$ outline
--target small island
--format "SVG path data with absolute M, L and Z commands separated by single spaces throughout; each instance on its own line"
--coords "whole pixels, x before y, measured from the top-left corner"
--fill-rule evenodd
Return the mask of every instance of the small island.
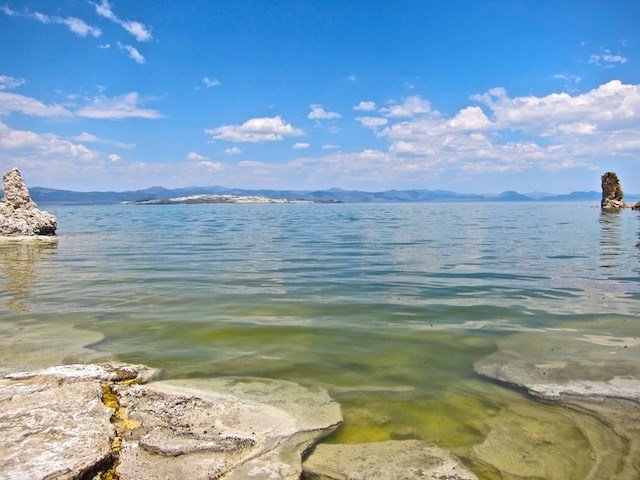
M 138 201 L 126 201 L 121 204 L 133 205 L 159 205 L 182 204 L 287 204 L 300 203 L 304 204 L 319 203 L 344 203 L 341 201 L 329 199 L 316 200 L 296 199 L 270 198 L 259 196 L 225 195 L 208 194 L 195 195 L 163 199 L 157 199 Z

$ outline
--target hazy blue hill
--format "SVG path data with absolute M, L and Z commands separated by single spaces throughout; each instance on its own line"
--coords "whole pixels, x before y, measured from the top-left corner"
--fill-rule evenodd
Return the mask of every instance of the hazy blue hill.
M 113 191 L 99 192 L 82 192 L 36 187 L 30 189 L 33 199 L 38 203 L 47 204 L 115 204 L 127 201 L 139 201 L 205 194 L 255 195 L 270 198 L 301 199 L 312 200 L 335 200 L 347 203 L 396 203 L 419 202 L 461 202 L 484 201 L 490 202 L 529 201 L 592 201 L 600 199 L 600 193 L 595 191 L 581 192 L 574 192 L 564 195 L 545 194 L 541 197 L 542 192 L 533 192 L 531 196 L 512 191 L 506 191 L 498 195 L 478 194 L 462 194 L 445 190 L 394 190 L 371 192 L 335 188 L 324 190 L 261 190 L 230 188 L 219 186 L 197 187 L 187 187 L 172 189 L 157 186 L 146 189 L 118 192 Z M 639 199 L 640 195 L 626 194 L 624 199 L 630 201 Z
M 569 194 L 563 195 L 551 195 L 544 197 L 539 200 L 543 201 L 570 201 L 593 200 L 600 200 L 601 196 L 601 193 L 594 191 L 577 191 Z
M 494 197 L 492 200 L 497 201 L 532 201 L 532 198 L 526 196 L 519 193 L 515 191 L 506 191 Z

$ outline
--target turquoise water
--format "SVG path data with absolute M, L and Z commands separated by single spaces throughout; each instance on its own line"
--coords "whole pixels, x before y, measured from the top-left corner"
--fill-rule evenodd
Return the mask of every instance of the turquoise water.
M 345 424 L 329 441 L 350 442 L 419 437 L 455 451 L 485 478 L 534 478 L 518 472 L 499 471 L 474 455 L 474 447 L 482 443 L 504 411 L 525 411 L 529 422 L 546 422 L 563 434 L 548 455 L 560 457 L 567 448 L 589 453 L 583 435 L 562 408 L 543 405 L 526 396 L 491 383 L 474 373 L 473 364 L 496 350 L 503 338 L 532 329 L 574 328 L 584 333 L 624 332 L 637 335 L 640 316 L 640 214 L 630 211 L 606 214 L 586 203 L 458 203 L 428 204 L 87 206 L 46 206 L 58 218 L 60 238 L 57 246 L 0 246 L 0 321 L 18 338 L 31 330 L 48 337 L 54 347 L 40 347 L 39 356 L 61 355 L 65 338 L 56 343 L 55 335 L 66 327 L 99 334 L 88 350 L 162 368 L 166 377 L 243 375 L 279 378 L 326 387 L 344 406 Z M 535 478 L 580 478 L 580 466 L 567 467 L 559 461 L 556 469 Z M 68 360 L 82 360 L 82 356 L 69 352 Z

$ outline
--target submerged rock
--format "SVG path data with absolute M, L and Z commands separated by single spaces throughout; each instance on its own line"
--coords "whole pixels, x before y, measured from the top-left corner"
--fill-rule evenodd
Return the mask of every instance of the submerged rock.
M 57 224 L 55 217 L 48 212 L 39 210 L 36 205 L 31 199 L 28 189 L 17 168 L 13 168 L 3 175 L 3 184 L 4 196 L 0 202 L 0 236 L 51 236 L 55 235 Z
M 476 476 L 461 463 L 458 459 L 448 452 L 418 440 L 392 441 L 358 444 L 319 444 L 304 462 L 304 471 L 307 478 L 316 480 L 477 480 Z
M 610 429 L 609 439 L 605 439 L 602 432 L 589 438 L 595 460 L 591 471 L 583 477 L 628 480 L 640 478 L 640 361 L 640 344 L 634 336 L 622 336 L 582 334 L 575 331 L 516 334 L 501 342 L 499 350 L 476 364 L 475 368 L 478 373 L 507 384 L 526 389 L 531 395 L 556 402 L 572 410 L 585 413 Z M 496 447 L 503 436 L 497 426 L 499 432 L 493 437 L 489 435 L 484 444 L 478 447 L 477 452 L 485 461 L 496 465 L 495 455 Z M 524 478 L 539 476 L 534 467 Z M 611 447 L 617 443 L 619 444 L 613 453 Z M 509 466 L 497 464 L 499 468 L 505 469 Z M 503 425 L 513 426 L 513 422 L 509 421 Z M 590 428 L 583 431 L 595 431 Z
M 306 388 L 291 382 L 263 379 L 222 379 L 159 381 L 148 383 L 158 372 L 145 366 L 114 363 L 106 364 L 57 366 L 31 372 L 12 373 L 0 378 L 0 424 L 4 437 L 0 447 L 0 478 L 58 479 L 117 478 L 121 480 L 208 479 L 222 476 L 226 479 L 298 479 L 302 471 L 301 454 L 320 438 L 334 430 L 342 420 L 341 408 L 324 390 Z
M 602 191 L 601 208 L 606 209 L 614 209 L 625 208 L 627 205 L 622 201 L 623 195 L 623 191 L 617 176 L 614 172 L 608 172 L 602 175 L 601 180 Z

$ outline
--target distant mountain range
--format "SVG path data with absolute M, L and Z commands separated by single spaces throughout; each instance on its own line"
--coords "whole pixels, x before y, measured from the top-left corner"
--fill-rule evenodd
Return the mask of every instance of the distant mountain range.
M 113 204 L 207 194 L 258 196 L 270 198 L 312 200 L 331 200 L 349 203 L 392 203 L 415 202 L 479 202 L 576 201 L 599 201 L 601 194 L 595 191 L 581 192 L 574 192 L 564 195 L 556 195 L 539 192 L 523 194 L 513 191 L 506 191 L 498 195 L 482 194 L 462 194 L 444 190 L 393 190 L 374 192 L 333 188 L 326 190 L 266 190 L 236 189 L 217 186 L 208 187 L 189 187 L 174 189 L 168 189 L 161 187 L 154 187 L 142 190 L 118 192 L 82 192 L 36 187 L 30 189 L 32 198 L 38 203 L 45 204 Z M 640 195 L 624 195 L 627 201 L 640 199 Z

